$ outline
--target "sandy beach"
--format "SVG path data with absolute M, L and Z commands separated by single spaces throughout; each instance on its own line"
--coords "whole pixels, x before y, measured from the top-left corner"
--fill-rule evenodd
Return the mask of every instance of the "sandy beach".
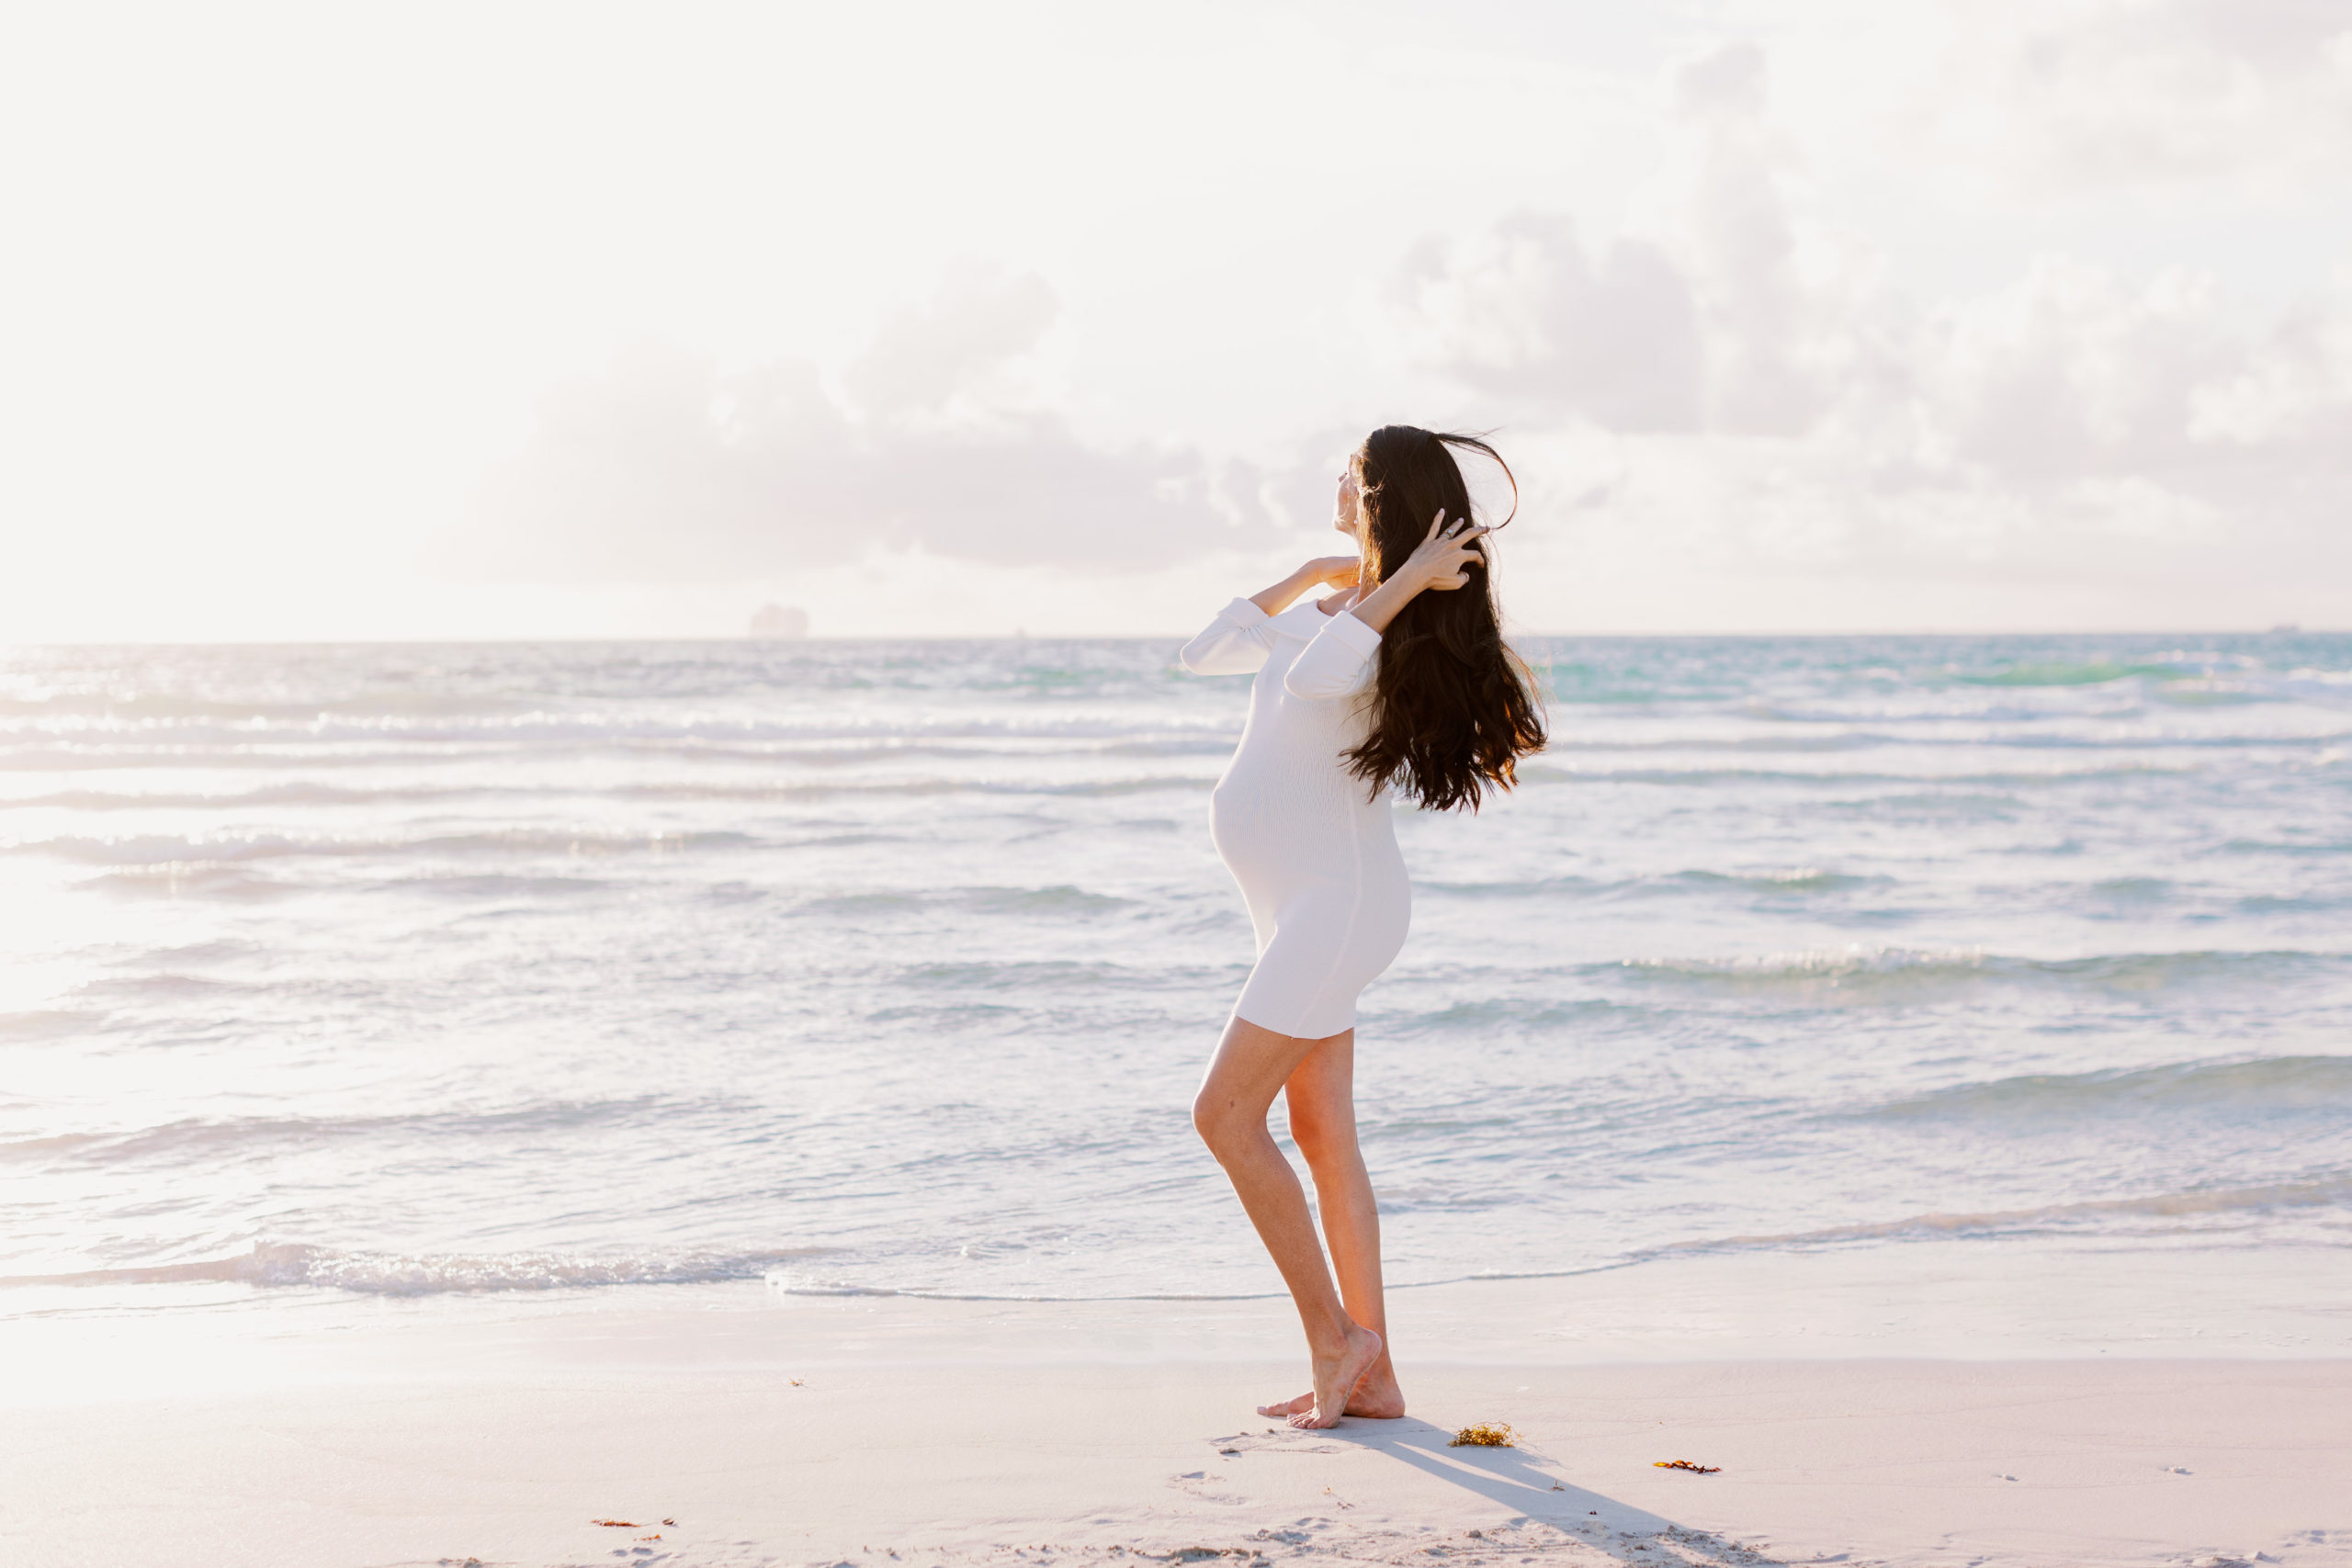
M 2154 1335 L 2158 1354 L 2102 1353 L 2045 1336 L 2040 1356 L 1885 1355 L 1887 1346 L 1934 1342 L 1932 1272 L 1864 1281 L 1832 1257 L 1809 1279 L 1782 1272 L 1785 1306 L 1832 1286 L 1804 1348 L 1728 1262 L 1702 1260 L 1676 1278 L 1500 1281 L 1398 1293 L 1397 1334 L 1446 1355 L 1407 1355 L 1413 1416 L 1303 1434 L 1251 1416 L 1253 1401 L 1295 1392 L 1280 1302 L 1045 1303 L 777 1298 L 752 1288 L 650 1293 L 628 1303 L 498 1299 L 238 1314 L 19 1317 L 0 1331 L 9 1367 L 0 1557 L 28 1568 L 242 1565 L 1046 1562 L 1232 1553 L 1274 1561 L 2126 1564 L 2352 1562 L 2352 1359 L 2316 1317 L 2226 1357 L 2170 1354 L 2194 1339 L 2193 1312 Z M 1710 1299 L 1720 1315 L 1708 1359 L 1664 1359 L 1659 1348 L 1704 1332 L 1690 1309 Z M 1514 1448 L 1451 1447 L 1458 1427 L 1508 1422 Z M 1575 1338 L 1552 1331 L 1560 1309 L 1583 1301 L 1600 1329 Z M 2002 1314 L 1963 1297 L 1952 1314 L 1996 1324 Z

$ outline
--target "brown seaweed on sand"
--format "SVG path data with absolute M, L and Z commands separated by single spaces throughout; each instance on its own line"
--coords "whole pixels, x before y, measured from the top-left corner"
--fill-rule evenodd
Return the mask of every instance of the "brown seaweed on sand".
M 1452 1440 L 1449 1446 L 1515 1447 L 1516 1434 L 1508 1424 L 1482 1424 L 1464 1427 Z
M 1698 1473 L 1719 1473 L 1721 1467 L 1696 1464 L 1684 1459 L 1670 1461 L 1654 1461 L 1654 1468 L 1668 1468 L 1687 1471 Z

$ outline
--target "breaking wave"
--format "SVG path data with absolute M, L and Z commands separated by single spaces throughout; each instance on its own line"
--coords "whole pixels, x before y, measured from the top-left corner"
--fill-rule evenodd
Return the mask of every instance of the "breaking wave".
M 560 1291 L 623 1285 L 681 1284 L 759 1280 L 786 1261 L 825 1255 L 831 1248 L 810 1247 L 743 1252 L 603 1257 L 552 1251 L 479 1255 L 403 1254 L 350 1251 L 297 1244 L 256 1243 L 248 1253 L 191 1262 L 39 1275 L 0 1276 L 0 1287 L 108 1286 L 223 1283 L 266 1288 L 321 1287 L 369 1295 L 411 1296 L 459 1292 Z
M 2229 1189 L 2181 1190 L 2137 1197 L 2070 1202 L 2010 1210 L 1920 1213 L 1885 1221 L 1847 1224 L 1775 1235 L 1744 1235 L 1679 1244 L 1647 1255 L 1662 1256 L 1736 1249 L 1798 1249 L 1836 1245 L 1970 1235 L 1984 1236 L 2048 1235 L 2095 1227 L 2098 1222 L 2114 1220 L 2189 1220 L 2256 1215 L 2280 1210 L 2334 1208 L 2352 1205 L 2352 1177 L 2332 1177 L 2317 1180 Z
M 1849 948 L 1722 959 L 1631 959 L 1593 968 L 1642 983 L 1730 992 L 1781 992 L 1813 1000 L 1893 1001 L 1926 998 L 1994 986 L 2142 993 L 2201 983 L 2252 985 L 2352 972 L 2352 954 L 2295 951 L 2228 952 L 2224 951 L 2102 954 L 2069 959 L 2037 959 L 1966 950 Z
M 1849 1113 L 1858 1119 L 1900 1122 L 1983 1122 L 2111 1114 L 2121 1111 L 2179 1107 L 2209 1111 L 2324 1110 L 2352 1115 L 2352 1055 L 2281 1057 L 2233 1062 L 2177 1064 L 2132 1070 L 2021 1076 L 1957 1086 Z

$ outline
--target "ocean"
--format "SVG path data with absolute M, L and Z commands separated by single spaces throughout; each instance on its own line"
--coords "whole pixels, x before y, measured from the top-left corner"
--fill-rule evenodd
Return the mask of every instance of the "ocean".
M 763 1280 L 777 1292 L 1031 1298 L 1251 1297 L 1281 1287 L 1187 1120 L 1190 1094 L 1253 955 L 1242 903 L 1207 841 L 1207 795 L 1239 732 L 1247 681 L 1188 677 L 1161 639 L 13 649 L 0 662 L 0 1314 Z M 1397 814 L 1416 907 L 1403 957 L 1363 998 L 1359 1105 L 1394 1283 L 1613 1270 L 1671 1256 L 1967 1245 L 1990 1263 L 2023 1248 L 2352 1257 L 2352 636 L 1547 638 L 1523 644 L 1550 690 L 1554 745 L 1478 817 Z

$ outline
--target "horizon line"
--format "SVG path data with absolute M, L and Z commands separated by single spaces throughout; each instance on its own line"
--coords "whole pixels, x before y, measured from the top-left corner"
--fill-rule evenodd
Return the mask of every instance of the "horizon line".
M 788 637 L 763 637 L 744 634 L 695 635 L 590 634 L 396 637 L 133 639 L 101 637 L 0 641 L 0 652 L 59 649 L 119 648 L 159 649 L 614 644 L 726 646 L 873 643 L 1066 642 L 1181 640 L 1191 632 L 1053 633 L 1015 632 L 955 634 L 815 634 Z M 1510 631 L 1506 636 L 1555 639 L 1729 639 L 2009 637 L 2330 637 L 2352 635 L 2352 628 L 2278 624 L 2265 627 L 2162 626 L 2093 629 L 2055 627 L 1995 629 L 1947 626 L 1899 629 L 1700 631 L 1696 630 Z

